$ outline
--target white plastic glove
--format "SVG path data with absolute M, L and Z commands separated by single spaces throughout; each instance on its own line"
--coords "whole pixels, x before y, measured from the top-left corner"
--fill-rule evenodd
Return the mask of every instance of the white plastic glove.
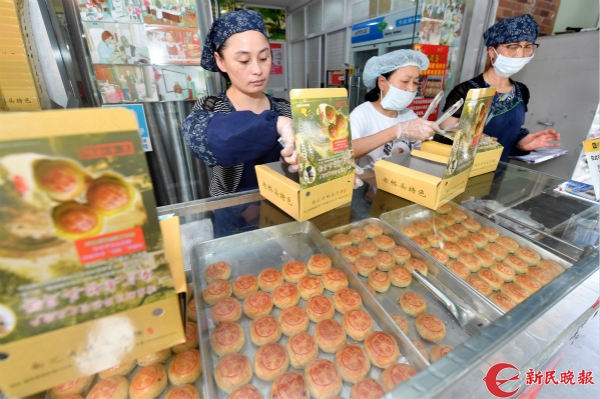
M 355 176 L 354 185 L 354 189 L 356 189 L 364 185 L 363 181 L 357 176 L 364 174 L 364 170 L 360 167 L 357 165 L 355 165 L 355 172 L 356 172 Z
M 295 143 L 295 136 L 292 119 L 282 116 L 278 116 L 276 128 L 283 142 L 284 149 L 280 153 L 286 163 L 290 164 L 293 170 L 298 171 L 298 160 L 296 148 Z
M 417 118 L 409 121 L 398 123 L 398 130 L 397 139 L 401 138 L 405 140 L 414 141 L 423 141 L 428 139 L 433 136 L 435 132 L 441 132 L 441 130 L 434 122 L 430 121 L 423 120 L 422 118 Z

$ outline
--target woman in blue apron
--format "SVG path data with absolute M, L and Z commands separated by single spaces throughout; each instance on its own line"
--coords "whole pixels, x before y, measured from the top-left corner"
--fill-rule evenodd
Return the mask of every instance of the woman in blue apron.
M 495 139 L 504 147 L 500 160 L 507 163 L 509 156 L 527 155 L 532 150 L 544 147 L 555 147 L 561 144 L 552 142 L 560 139 L 560 134 L 551 128 L 534 133 L 523 127 L 530 95 L 528 89 L 524 84 L 511 80 L 510 76 L 521 70 L 533 57 L 536 50 L 539 46 L 535 41 L 539 32 L 539 26 L 530 14 L 503 20 L 490 27 L 484 34 L 484 43 L 487 48 L 492 66 L 482 74 L 472 79 L 457 85 L 449 94 L 444 107 L 444 112 L 460 99 L 465 99 L 469 90 L 476 88 L 494 87 L 497 91 L 483 132 Z M 462 108 L 441 124 L 442 129 L 457 124 L 462 112 Z

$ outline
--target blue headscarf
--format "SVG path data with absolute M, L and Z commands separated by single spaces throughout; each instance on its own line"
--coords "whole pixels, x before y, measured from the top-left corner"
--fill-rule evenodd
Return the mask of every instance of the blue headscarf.
M 536 40 L 540 30 L 539 26 L 531 14 L 526 14 L 524 15 L 503 20 L 493 25 L 484 32 L 484 44 L 486 47 L 500 45 L 498 44 L 516 43 L 525 41 L 534 43 Z
M 250 10 L 242 10 L 228 13 L 212 22 L 211 28 L 206 37 L 202 53 L 201 66 L 206 70 L 214 72 L 219 72 L 214 54 L 225 41 L 231 36 L 237 33 L 253 30 L 263 33 L 268 38 L 263 19 L 260 13 Z

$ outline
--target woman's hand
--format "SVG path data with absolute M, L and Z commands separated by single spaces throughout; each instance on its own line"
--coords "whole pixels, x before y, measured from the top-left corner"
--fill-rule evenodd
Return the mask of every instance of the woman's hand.
M 281 155 L 286 163 L 290 164 L 294 170 L 298 170 L 298 160 L 295 143 L 295 134 L 293 126 L 293 122 L 291 118 L 279 116 L 277 120 L 277 126 L 276 124 L 277 131 L 283 140 L 283 144 L 284 148 L 281 152 Z
M 547 129 L 538 132 L 527 135 L 517 143 L 517 148 L 522 151 L 530 151 L 545 147 L 555 147 L 560 146 L 560 143 L 552 143 L 550 142 L 560 140 L 560 134 L 553 129 Z
M 441 132 L 441 130 L 435 123 L 431 121 L 427 121 L 421 118 L 417 118 L 406 122 L 402 122 L 397 125 L 398 127 L 397 139 L 401 138 L 405 140 L 416 141 L 421 141 L 426 140 L 433 136 L 435 132 Z

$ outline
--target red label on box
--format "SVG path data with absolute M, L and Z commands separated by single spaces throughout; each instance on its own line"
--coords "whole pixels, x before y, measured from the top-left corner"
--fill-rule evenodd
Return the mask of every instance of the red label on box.
M 135 150 L 132 142 L 115 142 L 117 143 L 100 144 L 81 147 L 78 151 L 78 158 L 81 160 L 87 160 L 100 158 L 121 156 L 134 154 Z
M 343 138 L 345 139 L 336 140 L 332 142 L 333 146 L 333 151 L 335 152 L 345 150 L 349 148 L 348 138 Z
M 129 230 L 126 230 L 85 239 L 78 240 L 74 242 L 79 256 L 80 262 L 83 264 L 109 259 L 117 256 L 121 256 L 146 250 L 146 245 L 144 235 L 140 226 Z

